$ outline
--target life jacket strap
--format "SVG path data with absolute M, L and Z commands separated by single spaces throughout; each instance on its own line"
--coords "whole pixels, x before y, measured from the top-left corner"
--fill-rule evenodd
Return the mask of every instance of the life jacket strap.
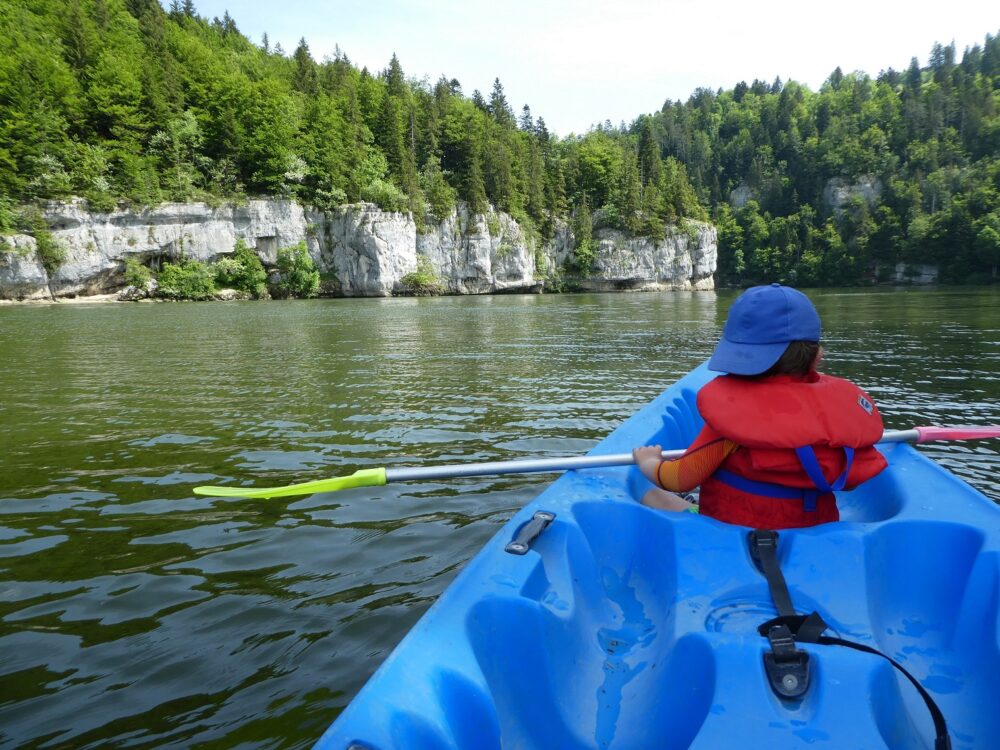
M 815 489 L 792 488 L 774 483 L 752 480 L 721 468 L 712 475 L 714 479 L 743 492 L 776 499 L 801 499 L 804 511 L 811 512 L 816 511 L 819 494 L 842 490 L 846 485 L 847 479 L 854 460 L 854 448 L 844 447 L 845 461 L 845 470 L 831 483 L 827 481 L 812 446 L 804 446 L 794 450 L 803 469 L 815 486 Z
M 843 490 L 854 459 L 854 449 L 849 447 L 843 447 L 846 463 L 844 471 L 836 478 L 832 484 L 826 480 L 812 446 L 809 445 L 794 449 L 801 465 L 818 490 L 825 492 L 830 492 Z
M 805 511 L 816 511 L 817 501 L 820 492 L 813 489 L 806 489 L 794 488 L 772 483 L 748 479 L 725 469 L 717 469 L 712 478 L 743 492 L 776 499 L 792 499 L 801 501 Z

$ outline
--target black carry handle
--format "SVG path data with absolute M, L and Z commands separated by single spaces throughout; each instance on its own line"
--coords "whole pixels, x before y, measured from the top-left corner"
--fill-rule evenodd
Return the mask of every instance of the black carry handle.
M 517 531 L 513 539 L 505 547 L 505 552 L 517 555 L 526 555 L 532 544 L 554 519 L 556 514 L 546 511 L 536 511 L 531 520 L 522 525 Z

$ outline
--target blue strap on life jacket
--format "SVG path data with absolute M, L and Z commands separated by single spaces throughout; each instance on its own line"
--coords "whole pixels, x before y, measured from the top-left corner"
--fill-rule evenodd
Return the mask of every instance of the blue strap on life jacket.
M 718 469 L 711 477 L 738 490 L 751 494 L 778 499 L 793 499 L 802 501 L 806 511 L 815 511 L 819 493 L 818 490 L 794 488 L 772 483 L 753 480 L 743 477 L 724 469 Z
M 854 448 L 844 447 L 846 462 L 844 471 L 836 478 L 832 484 L 828 483 L 822 471 L 812 446 L 805 446 L 795 449 L 796 454 L 803 468 L 816 487 L 823 492 L 830 492 L 842 490 L 846 483 L 847 477 L 851 468 L 854 456 Z
M 819 494 L 842 490 L 845 484 L 854 459 L 854 448 L 843 447 L 846 460 L 845 470 L 831 484 L 826 480 L 812 446 L 807 446 L 796 449 L 796 454 L 803 468 L 817 489 L 794 488 L 773 483 L 751 480 L 724 469 L 718 469 L 711 477 L 738 490 L 751 494 L 778 499 L 798 499 L 802 501 L 804 510 L 810 512 L 815 511 Z

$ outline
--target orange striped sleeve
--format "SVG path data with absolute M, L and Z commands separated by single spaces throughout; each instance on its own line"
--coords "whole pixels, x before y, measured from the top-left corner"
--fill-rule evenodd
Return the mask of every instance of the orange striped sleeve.
M 732 441 L 721 437 L 698 446 L 698 441 L 682 456 L 673 460 L 662 461 L 658 466 L 656 472 L 657 483 L 664 489 L 675 492 L 685 492 L 701 485 L 703 481 L 713 474 L 716 469 L 740 446 Z

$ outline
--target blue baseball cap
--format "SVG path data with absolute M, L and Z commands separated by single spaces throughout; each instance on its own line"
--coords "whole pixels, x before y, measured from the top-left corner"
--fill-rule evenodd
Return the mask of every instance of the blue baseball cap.
M 807 296 L 797 290 L 775 283 L 770 285 L 752 287 L 739 296 L 730 309 L 721 339 L 708 363 L 709 369 L 730 374 L 755 375 L 763 373 L 776 363 L 792 341 L 819 342 L 821 332 L 820 316 Z

